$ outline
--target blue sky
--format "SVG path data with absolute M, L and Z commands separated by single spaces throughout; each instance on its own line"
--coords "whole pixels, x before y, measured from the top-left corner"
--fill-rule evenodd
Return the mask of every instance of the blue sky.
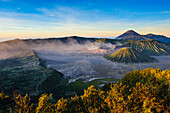
M 135 30 L 141 34 L 153 33 L 158 34 L 165 35 L 170 37 L 170 0 L 0 0 L 0 38 L 19 38 L 42 37 L 55 37 L 76 35 L 80 36 L 95 37 L 115 37 L 119 35 L 127 30 L 131 29 Z

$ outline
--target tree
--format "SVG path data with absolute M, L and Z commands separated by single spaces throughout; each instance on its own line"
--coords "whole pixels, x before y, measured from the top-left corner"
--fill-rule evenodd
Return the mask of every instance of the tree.
M 105 92 L 100 90 L 96 90 L 94 86 L 93 85 L 87 88 L 89 89 L 85 90 L 84 91 L 84 95 L 81 96 L 82 102 L 85 109 L 85 112 L 95 113 L 102 112 L 107 112 L 108 110 L 108 108 L 106 102 L 103 100 L 105 100 L 105 96 L 104 94 Z
M 30 103 L 30 99 L 27 93 L 23 98 L 21 95 L 22 94 L 19 94 L 15 96 L 14 99 L 16 104 L 15 107 L 15 111 L 13 112 L 18 113 L 33 113 L 34 112 L 33 108 L 33 104 Z
M 48 97 L 48 95 L 44 93 L 44 95 L 43 93 L 39 99 L 38 98 L 39 103 L 38 101 L 38 106 L 36 108 L 36 113 L 51 113 L 55 112 L 54 106 L 55 105 L 50 102 L 51 98 L 52 100 L 52 95 L 51 93 Z
M 2 100 L 6 98 L 8 98 L 10 97 L 3 92 L 1 92 L 0 95 L 0 99 Z
M 128 110 L 131 112 L 147 112 L 151 113 L 160 112 L 164 110 L 164 104 L 163 106 L 164 100 L 160 100 L 159 98 L 155 97 L 156 90 L 155 90 L 156 88 L 151 86 L 147 86 L 142 84 L 139 82 L 140 83 L 136 83 L 136 87 L 133 87 L 133 89 L 129 91 L 132 93 L 128 96 Z
M 68 113 L 68 103 L 67 99 L 60 98 L 62 99 L 58 100 L 58 101 L 55 106 L 56 107 L 55 111 L 57 112 L 55 113 Z
M 75 95 L 73 98 L 72 96 L 69 102 L 69 108 L 68 106 L 69 112 L 80 113 L 84 111 L 84 106 L 80 98 L 78 97 L 80 96 Z
M 126 94 L 125 96 L 124 93 L 125 95 L 125 89 L 126 85 L 122 85 L 122 83 L 117 83 L 112 86 L 111 84 L 111 89 L 112 90 L 108 91 L 108 95 L 106 99 L 105 98 L 105 102 L 108 104 L 109 110 L 110 108 L 111 113 L 120 113 L 127 112 L 127 103 L 125 99 Z

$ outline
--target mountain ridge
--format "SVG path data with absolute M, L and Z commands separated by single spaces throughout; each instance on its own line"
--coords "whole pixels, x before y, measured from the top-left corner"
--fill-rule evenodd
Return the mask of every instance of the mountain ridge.
M 42 50 L 46 51 L 50 50 L 50 52 L 55 51 L 50 49 L 55 49 L 56 51 L 56 47 L 59 47 L 59 45 L 65 45 L 65 47 L 69 46 L 73 46 L 76 44 L 81 45 L 81 46 L 90 44 L 95 43 L 105 43 L 112 44 L 116 46 L 116 48 L 127 47 L 131 47 L 148 55 L 169 55 L 170 53 L 170 43 L 166 43 L 152 39 L 144 40 L 136 40 L 118 39 L 108 39 L 102 38 L 104 39 L 94 38 L 88 38 L 72 36 L 72 37 L 55 38 L 39 39 L 18 39 L 2 42 L 0 42 L 0 49 L 1 53 L 0 55 L 0 59 L 2 59 L 27 55 L 29 54 L 29 51 L 33 50 L 38 51 L 42 51 Z M 131 34 L 135 34 L 139 36 L 138 34 L 132 31 L 128 31 L 134 33 Z M 148 36 L 152 36 L 152 34 L 148 34 Z
M 124 43 L 124 47 L 130 47 L 135 49 L 139 51 L 144 54 L 151 56 L 167 55 L 169 55 L 170 53 L 170 49 L 167 44 L 160 42 L 162 41 L 159 41 L 151 39 L 149 40 L 129 40 L 125 45 Z
M 144 35 L 142 35 L 138 33 L 133 30 L 129 30 L 119 36 L 115 38 L 118 39 L 122 39 L 137 40 L 147 40 L 152 39 L 164 42 L 169 43 L 170 43 L 170 38 L 167 37 L 163 35 L 156 35 L 151 33 Z

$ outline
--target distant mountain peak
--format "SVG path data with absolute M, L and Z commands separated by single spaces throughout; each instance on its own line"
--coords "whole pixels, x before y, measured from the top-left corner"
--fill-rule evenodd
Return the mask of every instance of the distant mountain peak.
M 146 34 L 152 36 L 155 34 L 151 33 Z
M 149 33 L 145 36 L 151 36 L 149 37 L 153 36 L 157 36 L 162 37 L 160 36 L 165 37 L 164 35 L 159 35 L 151 33 Z
M 170 43 L 170 38 L 167 37 L 162 35 L 157 35 L 150 33 L 146 35 L 141 35 L 133 30 L 129 30 L 127 31 L 121 35 L 116 38 L 117 39 L 123 39 L 138 40 L 147 40 L 152 39 L 164 42 L 169 43 Z
M 133 30 L 129 30 L 127 31 L 121 35 L 116 38 L 121 39 L 125 39 L 128 38 L 126 39 L 131 38 L 136 36 L 140 36 L 140 34 L 139 34 Z
M 139 35 L 138 33 L 133 30 L 129 30 L 127 31 L 123 34 L 128 33 Z

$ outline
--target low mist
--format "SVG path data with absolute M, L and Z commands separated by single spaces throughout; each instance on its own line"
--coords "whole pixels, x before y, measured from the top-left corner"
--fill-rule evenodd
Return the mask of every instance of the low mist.
M 78 43 L 76 39 L 71 38 L 66 41 L 67 42 L 63 42 L 59 39 L 53 40 L 52 41 L 47 39 L 48 40 L 22 40 L 18 39 L 9 41 L 3 42 L 0 43 L 0 49 L 1 53 L 0 55 L 0 59 L 4 59 L 14 57 L 22 56 L 26 55 L 32 50 L 36 52 L 38 54 L 59 54 L 63 55 L 74 54 L 86 54 L 84 53 L 93 54 L 107 54 L 109 50 L 114 50 L 115 47 L 116 46 L 109 43 L 105 44 L 106 43 L 92 42 L 87 40 L 83 42 L 83 44 Z

